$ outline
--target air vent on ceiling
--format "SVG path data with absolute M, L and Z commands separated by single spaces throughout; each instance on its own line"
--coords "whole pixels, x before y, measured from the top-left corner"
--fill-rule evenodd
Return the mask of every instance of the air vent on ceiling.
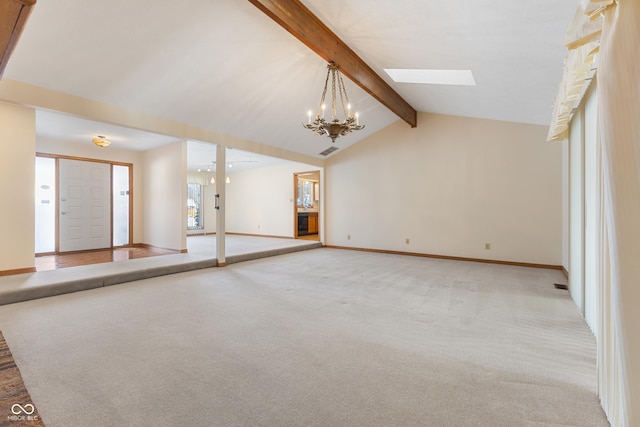
M 319 154 L 323 156 L 326 156 L 338 150 L 338 148 L 334 146 L 332 146 L 328 148 L 320 153 Z

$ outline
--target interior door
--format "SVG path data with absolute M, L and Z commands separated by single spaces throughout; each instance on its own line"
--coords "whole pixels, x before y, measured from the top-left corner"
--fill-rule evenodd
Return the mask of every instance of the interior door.
M 110 164 L 66 159 L 59 159 L 59 251 L 63 252 L 107 248 L 111 247 L 111 217 Z
M 294 173 L 294 210 L 294 238 L 303 238 L 309 240 L 320 240 L 320 224 L 319 220 L 320 204 L 320 171 L 314 171 L 310 172 L 304 172 Z

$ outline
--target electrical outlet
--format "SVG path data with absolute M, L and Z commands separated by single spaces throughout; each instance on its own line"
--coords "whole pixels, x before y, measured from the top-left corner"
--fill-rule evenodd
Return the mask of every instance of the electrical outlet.
M 351 235 L 347 235 L 347 240 L 351 240 Z
M 485 250 L 490 250 L 491 248 L 491 244 L 489 243 L 485 243 Z
M 405 241 L 406 244 L 410 244 L 410 239 L 408 238 L 406 238 Z

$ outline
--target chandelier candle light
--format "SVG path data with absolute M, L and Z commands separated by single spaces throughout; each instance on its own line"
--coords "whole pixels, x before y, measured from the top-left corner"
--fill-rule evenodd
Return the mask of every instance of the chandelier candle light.
M 326 68 L 328 69 L 320 104 L 315 117 L 312 123 L 312 110 L 308 111 L 308 123 L 304 127 L 311 130 L 317 135 L 327 135 L 334 142 L 340 136 L 344 136 L 352 131 L 362 129 L 366 126 L 359 124 L 359 117 L 358 113 L 353 114 L 338 65 L 331 61 Z M 325 99 L 329 80 L 331 76 L 331 121 L 325 121 L 325 113 L 326 108 Z M 338 100 L 337 91 L 339 95 L 339 101 L 344 119 L 341 121 L 338 117 Z

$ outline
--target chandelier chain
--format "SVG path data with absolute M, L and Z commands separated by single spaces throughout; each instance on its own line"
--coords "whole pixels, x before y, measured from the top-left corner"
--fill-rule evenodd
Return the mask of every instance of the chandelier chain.
M 347 119 L 351 118 L 351 113 L 349 108 L 345 110 L 345 98 L 348 106 L 350 105 L 349 101 L 341 74 L 338 74 L 338 85 L 340 94 L 340 98 L 342 109 L 344 115 Z
M 328 81 L 329 81 L 329 74 L 328 72 L 325 81 L 324 87 L 321 98 L 319 107 L 316 114 L 316 119 L 320 117 L 320 113 L 323 112 L 324 108 L 322 107 L 326 108 L 325 103 Z
M 331 86 L 332 92 L 332 121 L 338 120 L 337 119 L 337 115 L 336 94 L 336 73 L 334 72 L 330 74 L 332 74 L 332 88 Z

